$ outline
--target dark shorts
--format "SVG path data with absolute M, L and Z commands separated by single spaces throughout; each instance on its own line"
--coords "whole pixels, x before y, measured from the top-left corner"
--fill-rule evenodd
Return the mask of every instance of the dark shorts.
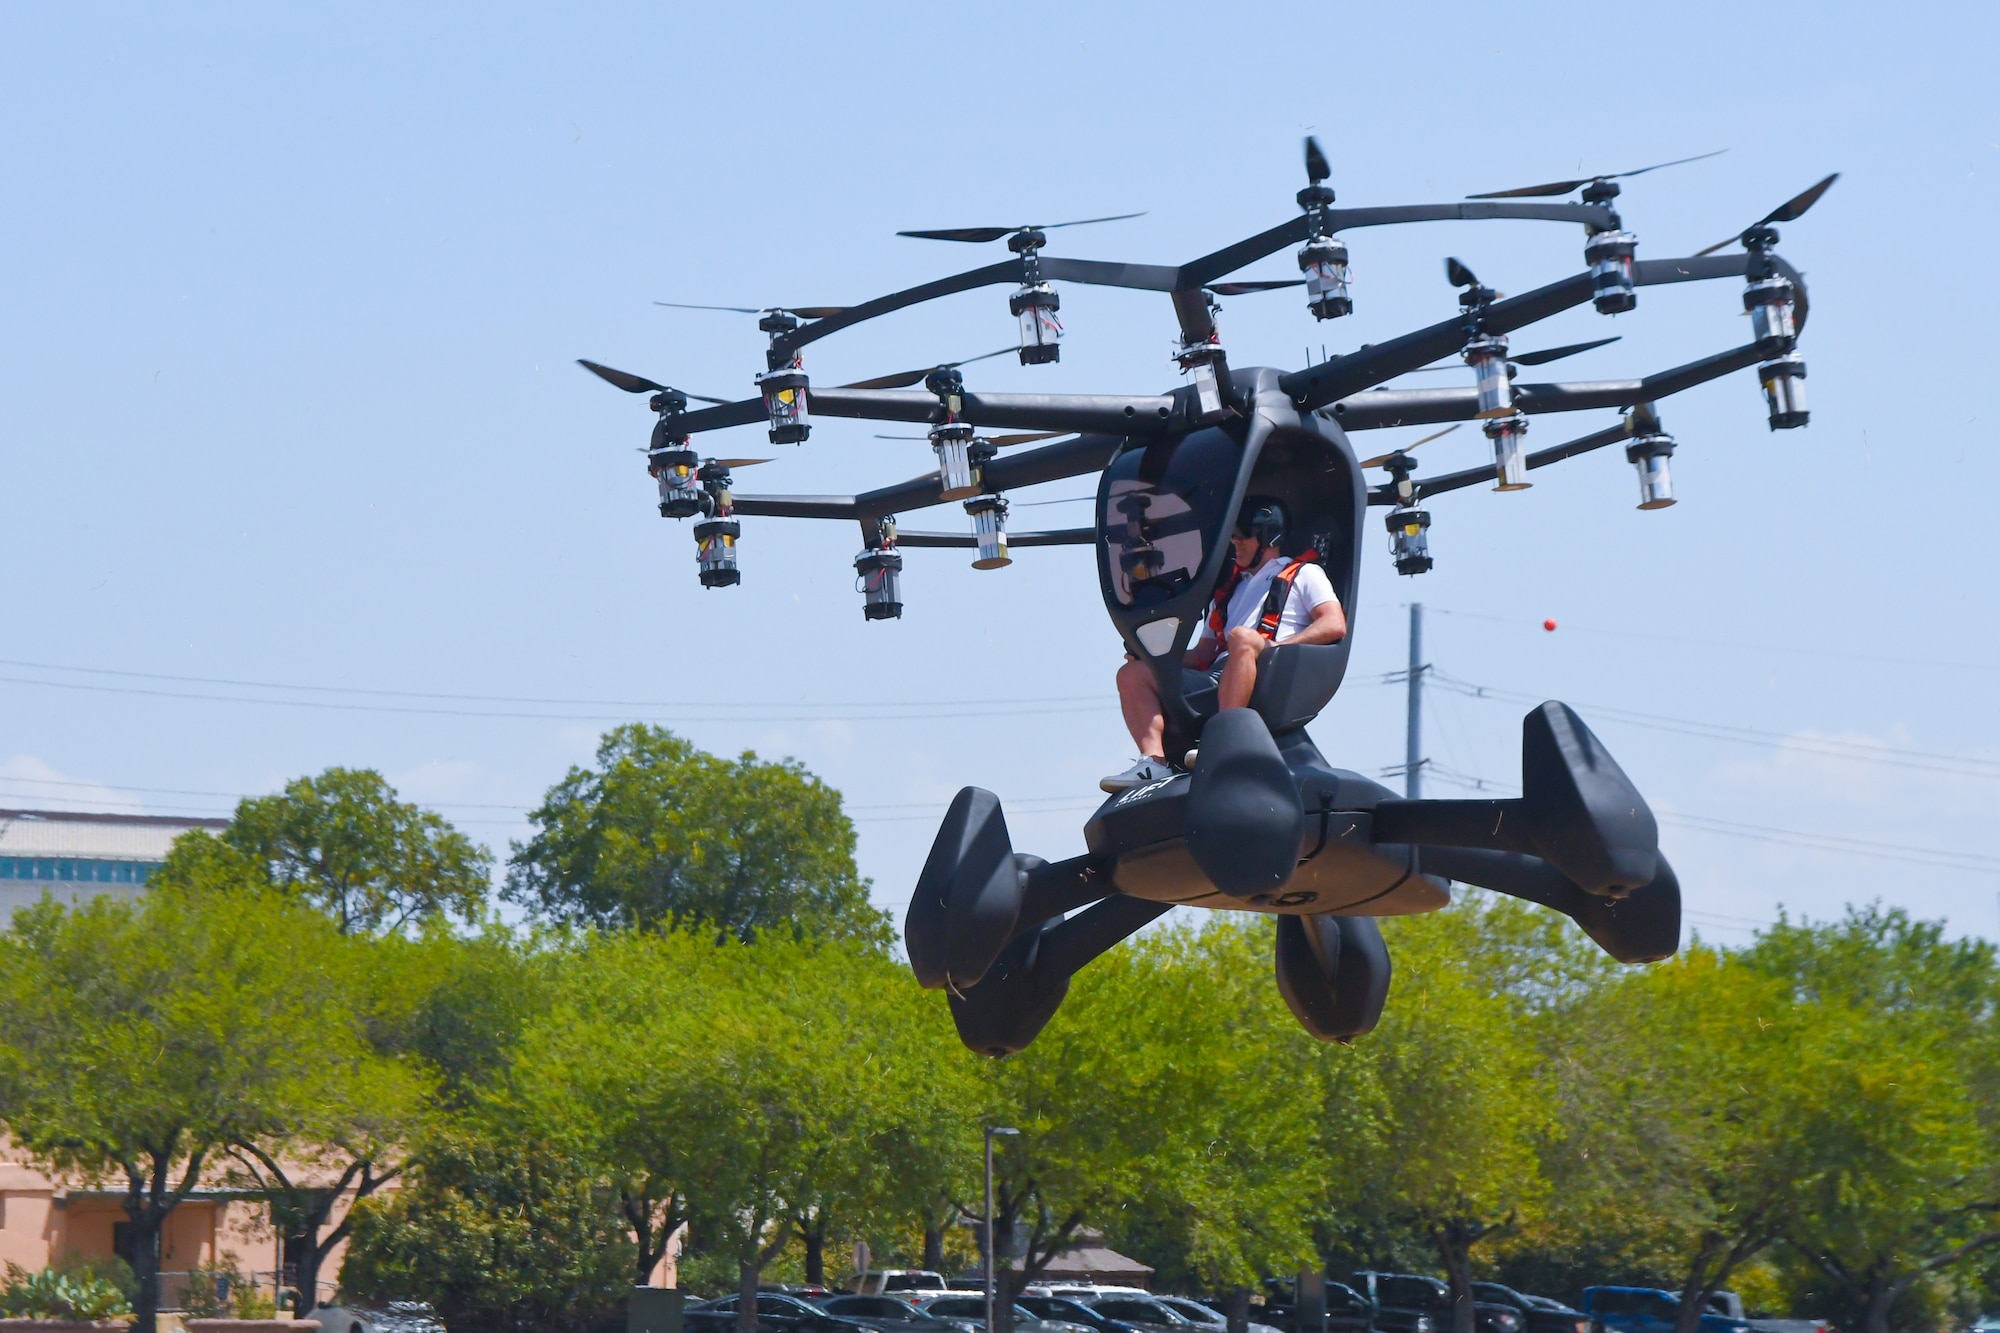
M 1183 667 L 1182 693 L 1184 701 L 1198 713 L 1212 711 L 1215 704 L 1215 697 L 1227 659 L 1227 653 L 1219 655 L 1206 671 Z

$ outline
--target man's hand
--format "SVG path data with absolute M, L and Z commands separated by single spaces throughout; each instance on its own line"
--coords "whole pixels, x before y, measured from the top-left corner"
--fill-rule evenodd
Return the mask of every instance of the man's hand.
M 1232 660 L 1255 662 L 1266 646 L 1266 642 L 1258 629 L 1248 626 L 1237 626 L 1227 631 L 1228 651 Z
M 1347 625 L 1343 609 L 1337 601 L 1327 601 L 1314 608 L 1310 622 L 1294 635 L 1276 640 L 1274 644 L 1336 644 L 1345 637 Z

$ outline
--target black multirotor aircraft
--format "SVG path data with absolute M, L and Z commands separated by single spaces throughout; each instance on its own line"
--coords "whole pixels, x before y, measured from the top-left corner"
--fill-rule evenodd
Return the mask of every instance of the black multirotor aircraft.
M 1619 173 L 1503 191 L 1446 204 L 1337 209 L 1322 150 L 1308 138 L 1300 217 L 1176 267 L 1076 260 L 1041 253 L 1057 223 L 902 233 L 969 244 L 1006 239 L 1012 258 L 850 307 L 747 308 L 771 338 L 758 398 L 689 410 L 695 395 L 585 361 L 600 378 L 650 399 L 658 418 L 648 455 L 664 516 L 695 517 L 701 583 L 712 588 L 738 582 L 736 542 L 746 515 L 858 521 L 864 546 L 855 563 L 868 619 L 900 616 L 901 547 L 976 547 L 978 568 L 1007 565 L 1009 546 L 1094 545 L 1103 601 L 1128 650 L 1153 670 L 1168 717 L 1166 754 L 1191 756 L 1167 778 L 1108 798 L 1085 825 L 1087 853 L 1055 864 L 1013 850 L 998 797 L 968 786 L 951 803 L 909 908 L 904 942 L 919 981 L 946 990 L 960 1036 L 971 1049 L 996 1055 L 1025 1048 L 1058 1008 L 1077 969 L 1177 904 L 1277 914 L 1277 985 L 1302 1026 L 1319 1038 L 1347 1040 L 1374 1027 L 1388 992 L 1391 963 L 1375 918 L 1442 908 L 1454 880 L 1518 896 L 1565 913 L 1616 959 L 1654 961 L 1678 950 L 1681 896 L 1646 802 L 1573 709 L 1549 701 L 1524 718 L 1522 797 L 1506 800 L 1411 800 L 1327 762 L 1304 731 L 1340 687 L 1352 642 L 1266 648 L 1250 707 L 1215 712 L 1213 697 L 1185 697 L 1181 663 L 1231 558 L 1228 538 L 1246 495 L 1277 498 L 1289 516 L 1282 552 L 1319 560 L 1353 625 L 1367 507 L 1382 506 L 1398 572 L 1429 570 L 1427 498 L 1489 480 L 1501 491 L 1525 488 L 1527 471 L 1618 442 L 1637 469 L 1644 510 L 1674 503 L 1659 399 L 1754 365 L 1774 430 L 1806 425 L 1805 366 L 1795 344 L 1809 310 L 1802 276 L 1775 251 L 1777 223 L 1798 219 L 1837 178 L 1830 175 L 1729 240 L 1687 258 L 1643 260 L 1613 207 Z M 1055 362 L 1060 349 L 1058 281 L 1166 292 L 1178 318 L 1182 386 L 1163 395 L 971 393 L 958 361 L 828 389 L 810 386 L 800 353 L 816 339 L 896 310 L 983 286 L 1011 283 L 1022 364 Z M 1583 225 L 1585 271 L 1504 300 L 1454 258 L 1446 275 L 1461 291 L 1456 317 L 1296 370 L 1230 367 L 1215 322 L 1215 297 L 1301 285 L 1318 320 L 1352 311 L 1344 231 L 1392 223 L 1523 218 Z M 1508 335 L 1587 301 L 1606 315 L 1633 310 L 1640 286 L 1740 277 L 1750 342 L 1636 379 L 1516 384 L 1514 372 L 1614 340 L 1510 354 Z M 730 468 L 761 460 L 703 459 L 691 443 L 702 432 L 767 420 L 774 444 L 806 440 L 812 415 L 925 424 L 937 471 L 858 495 L 733 495 Z M 1479 420 L 1495 454 L 1492 465 L 1420 478 L 1409 446 L 1359 462 L 1348 438 L 1354 430 Z M 1007 534 L 1008 489 L 1099 473 L 1095 523 L 1089 528 Z M 1522 444 L 1533 415 L 1619 408 L 1617 424 L 1531 453 Z M 971 533 L 898 531 L 897 513 L 959 500 L 973 520 Z M 1456 355 L 1473 369 L 1473 388 L 1382 389 L 1386 382 Z M 1301 279 L 1228 282 L 1249 264 L 1295 244 Z M 1389 479 L 1371 486 L 1363 469 L 1380 466 Z M 1579 202 L 1519 202 L 1577 192 Z

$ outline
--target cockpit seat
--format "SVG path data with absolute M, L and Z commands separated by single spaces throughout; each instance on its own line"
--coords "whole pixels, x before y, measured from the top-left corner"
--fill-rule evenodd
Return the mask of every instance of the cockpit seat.
M 1344 677 L 1348 654 L 1341 645 L 1289 645 L 1267 647 L 1259 658 L 1258 678 L 1249 705 L 1261 715 L 1273 737 L 1299 729 L 1312 721 L 1335 695 Z M 1194 718 L 1196 738 L 1202 725 L 1218 711 L 1217 691 L 1213 685 L 1185 694 L 1184 702 Z

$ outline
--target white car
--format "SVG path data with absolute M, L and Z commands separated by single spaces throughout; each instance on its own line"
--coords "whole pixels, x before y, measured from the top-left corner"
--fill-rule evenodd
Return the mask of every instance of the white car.
M 1228 1322 L 1226 1316 L 1206 1305 L 1188 1298 L 1169 1296 L 1154 1296 L 1154 1300 L 1192 1322 L 1216 1333 L 1226 1333 Z M 1246 1324 L 1247 1333 L 1281 1333 L 1273 1326 L 1253 1321 Z

